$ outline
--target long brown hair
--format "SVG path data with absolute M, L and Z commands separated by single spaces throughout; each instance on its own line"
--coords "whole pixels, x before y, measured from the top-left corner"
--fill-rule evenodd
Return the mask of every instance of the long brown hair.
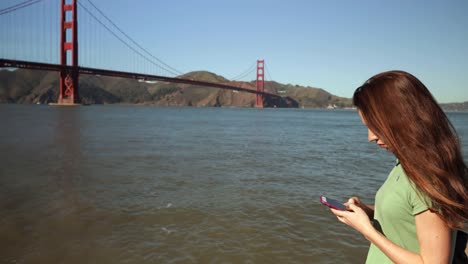
M 355 91 L 352 101 L 361 113 L 369 128 L 389 146 L 391 150 L 399 160 L 409 178 L 421 192 L 431 199 L 432 203 L 431 210 L 439 214 L 450 228 L 462 227 L 468 219 L 468 170 L 464 162 L 458 137 L 455 130 L 447 117 L 424 84 L 411 74 L 401 71 L 389 71 L 375 75 Z

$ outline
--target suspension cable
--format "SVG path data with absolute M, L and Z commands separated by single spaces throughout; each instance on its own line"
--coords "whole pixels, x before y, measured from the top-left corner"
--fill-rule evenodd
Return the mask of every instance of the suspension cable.
M 79 2 L 77 3 L 89 14 L 100 24 L 106 29 L 115 37 L 130 49 L 139 55 L 144 59 L 155 66 L 159 67 L 159 68 L 163 69 L 172 74 L 177 75 L 177 74 L 170 70 L 158 64 L 151 60 L 133 47 L 124 40 L 114 32 L 100 20 L 93 14 L 83 5 Z
M 265 63 L 265 69 L 267 74 L 270 81 L 273 81 L 273 79 L 272 79 L 267 66 Z
M 231 81 L 236 81 L 241 79 L 253 72 L 255 68 L 255 63 L 253 63 L 249 68 L 240 74 L 236 75 L 235 77 L 231 78 Z
M 158 58 L 156 57 L 147 50 L 140 45 L 132 38 L 127 34 L 119 27 L 107 16 L 95 5 L 89 0 L 87 0 L 104 18 L 108 21 L 122 34 L 134 44 L 148 55 L 162 64 L 168 68 L 171 69 L 173 74 L 176 73 L 181 76 L 183 73 L 172 67 L 167 64 Z
M 5 8 L 0 10 L 0 15 L 2 15 L 27 7 L 42 1 L 44 0 L 28 0 L 21 3 Z

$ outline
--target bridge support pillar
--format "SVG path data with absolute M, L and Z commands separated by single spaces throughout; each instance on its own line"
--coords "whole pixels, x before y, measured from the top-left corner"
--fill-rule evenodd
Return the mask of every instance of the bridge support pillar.
M 257 60 L 257 71 L 256 88 L 257 92 L 256 97 L 256 103 L 255 107 L 258 108 L 263 108 L 264 106 L 264 60 Z
M 79 96 L 78 83 L 79 74 L 78 73 L 78 44 L 77 11 L 77 0 L 71 0 L 68 4 L 66 0 L 61 0 L 61 27 L 60 50 L 60 63 L 62 66 L 60 73 L 60 88 L 58 102 L 59 105 L 69 105 L 78 104 L 80 100 Z

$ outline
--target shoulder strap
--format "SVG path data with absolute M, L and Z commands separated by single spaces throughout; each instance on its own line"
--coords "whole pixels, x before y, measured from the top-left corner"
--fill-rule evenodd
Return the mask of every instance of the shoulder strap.
M 452 264 L 464 264 L 468 263 L 468 258 L 465 251 L 467 247 L 468 235 L 468 234 L 463 231 L 459 230 L 458 229 L 455 245 L 453 260 Z

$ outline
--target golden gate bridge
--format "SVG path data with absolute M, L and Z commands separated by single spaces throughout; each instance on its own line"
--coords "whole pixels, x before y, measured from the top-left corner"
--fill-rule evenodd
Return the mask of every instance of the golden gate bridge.
M 55 71 L 59 73 L 59 86 L 58 105 L 72 105 L 80 103 L 79 82 L 79 76 L 83 74 L 128 78 L 139 80 L 157 81 L 186 84 L 245 92 L 255 94 L 255 107 L 264 108 L 266 99 L 277 101 L 291 101 L 290 97 L 286 99 L 273 92 L 265 92 L 265 60 L 257 60 L 255 77 L 255 88 L 235 86 L 229 83 L 223 83 L 211 82 L 180 77 L 182 73 L 162 61 L 136 42 L 110 19 L 95 5 L 89 0 L 86 5 L 77 0 L 60 0 L 60 2 L 48 0 L 28 0 L 0 9 L 0 17 L 2 44 L 0 52 L 0 67 L 38 70 Z M 97 53 L 109 53 L 110 40 L 104 40 L 104 51 L 96 51 L 98 45 L 94 42 L 100 42 L 104 31 L 112 36 L 134 56 L 130 59 L 121 53 L 110 55 L 114 58 L 122 57 L 125 70 L 130 61 L 138 67 L 133 71 L 128 71 L 109 66 L 101 63 L 98 67 L 92 66 L 97 64 L 95 57 L 99 57 Z M 54 17 L 50 4 L 56 5 L 60 12 Z M 86 51 L 79 50 L 79 44 L 83 46 Z M 140 68 L 142 64 L 150 65 L 144 69 Z M 41 52 L 50 56 L 40 56 Z M 50 21 L 44 23 L 44 17 Z M 77 21 L 84 21 L 83 26 Z M 79 32 L 78 27 L 85 30 Z M 246 76 L 245 72 L 239 76 Z M 54 54 L 59 54 L 57 59 Z M 100 27 L 102 31 L 96 31 Z M 101 61 L 109 61 L 105 58 Z M 135 57 L 139 59 L 136 63 Z

